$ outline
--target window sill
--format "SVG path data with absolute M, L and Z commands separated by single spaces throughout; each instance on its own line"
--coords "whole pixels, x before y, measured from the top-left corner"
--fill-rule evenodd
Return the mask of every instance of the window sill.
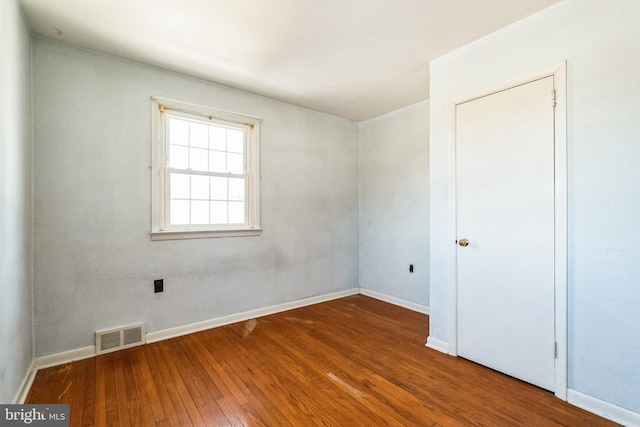
M 209 230 L 179 230 L 157 231 L 152 231 L 150 234 L 152 241 L 174 240 L 193 239 L 215 238 L 236 237 L 241 237 L 258 236 L 262 233 L 262 228 L 250 228 L 242 229 Z

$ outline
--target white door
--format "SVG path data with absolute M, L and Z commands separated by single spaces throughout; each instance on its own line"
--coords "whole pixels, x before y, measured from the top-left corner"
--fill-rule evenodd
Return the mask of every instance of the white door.
M 456 198 L 458 317 L 458 355 L 549 390 L 554 390 L 554 128 L 553 77 L 551 76 L 470 101 L 456 106 Z

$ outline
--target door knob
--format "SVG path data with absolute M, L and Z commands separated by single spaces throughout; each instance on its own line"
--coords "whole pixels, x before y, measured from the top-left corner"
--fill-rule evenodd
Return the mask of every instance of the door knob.
M 463 238 L 458 241 L 459 246 L 464 247 L 468 246 L 469 244 L 469 240 L 467 238 Z

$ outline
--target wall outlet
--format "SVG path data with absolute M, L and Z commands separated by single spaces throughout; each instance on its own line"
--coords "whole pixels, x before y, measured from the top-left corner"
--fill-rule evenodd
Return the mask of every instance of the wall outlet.
M 414 268 L 413 264 L 410 264 L 409 267 L 409 272 L 412 273 L 414 272 Z
M 156 293 L 163 292 L 163 279 L 158 279 L 154 280 L 154 292 Z

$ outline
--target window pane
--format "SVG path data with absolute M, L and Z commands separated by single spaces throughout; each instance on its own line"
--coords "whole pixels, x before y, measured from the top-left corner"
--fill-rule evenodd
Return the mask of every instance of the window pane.
M 241 201 L 245 201 L 245 180 L 241 178 L 229 178 L 229 200 Z
M 204 171 L 208 171 L 208 155 L 209 151 L 204 149 L 192 148 L 190 150 L 190 168 L 194 170 Z
M 209 151 L 209 171 L 214 172 L 220 172 L 224 173 L 227 172 L 226 167 L 226 153 L 219 151 Z
M 213 201 L 215 202 L 211 202 L 211 224 L 227 224 L 227 202 Z
M 229 224 L 245 224 L 245 206 L 244 202 L 229 202 Z
M 244 149 L 244 132 L 242 131 L 228 129 L 227 132 L 227 151 L 237 153 L 243 153 Z
M 226 129 L 221 127 L 209 126 L 209 137 L 210 149 L 222 151 L 226 151 Z
M 227 178 L 217 177 L 211 177 L 211 200 L 227 200 Z
M 191 201 L 191 224 L 209 224 L 209 201 Z
M 172 145 L 170 146 L 169 161 L 169 166 L 173 168 L 182 169 L 188 169 L 188 148 L 186 147 Z
M 172 144 L 184 145 L 188 145 L 189 135 L 189 125 L 188 121 L 171 118 L 169 120 L 169 143 Z
M 189 201 L 181 200 L 171 200 L 170 213 L 170 224 L 175 225 L 181 224 L 179 225 L 189 224 Z
M 209 176 L 191 175 L 191 199 L 209 200 Z
M 188 199 L 190 194 L 189 183 L 189 175 L 172 173 L 170 177 L 170 198 L 175 199 Z
M 244 173 L 244 162 L 242 154 L 238 154 L 229 153 L 227 156 L 227 173 L 233 173 L 240 174 Z
M 254 235 L 248 228 L 259 228 L 260 222 L 257 214 L 260 210 L 259 201 L 259 176 L 255 175 L 259 167 L 258 137 L 260 126 L 255 118 L 227 113 L 194 105 L 188 108 L 181 104 L 174 105 L 167 101 L 164 108 L 154 109 L 154 123 L 161 124 L 163 131 L 154 133 L 152 175 L 153 194 L 152 207 L 152 240 L 165 239 L 164 234 L 173 230 L 186 232 L 175 233 L 175 237 L 184 238 L 214 237 L 223 236 L 225 230 L 244 230 L 237 235 Z
M 190 146 L 204 148 L 208 148 L 208 125 L 198 123 L 190 122 Z

